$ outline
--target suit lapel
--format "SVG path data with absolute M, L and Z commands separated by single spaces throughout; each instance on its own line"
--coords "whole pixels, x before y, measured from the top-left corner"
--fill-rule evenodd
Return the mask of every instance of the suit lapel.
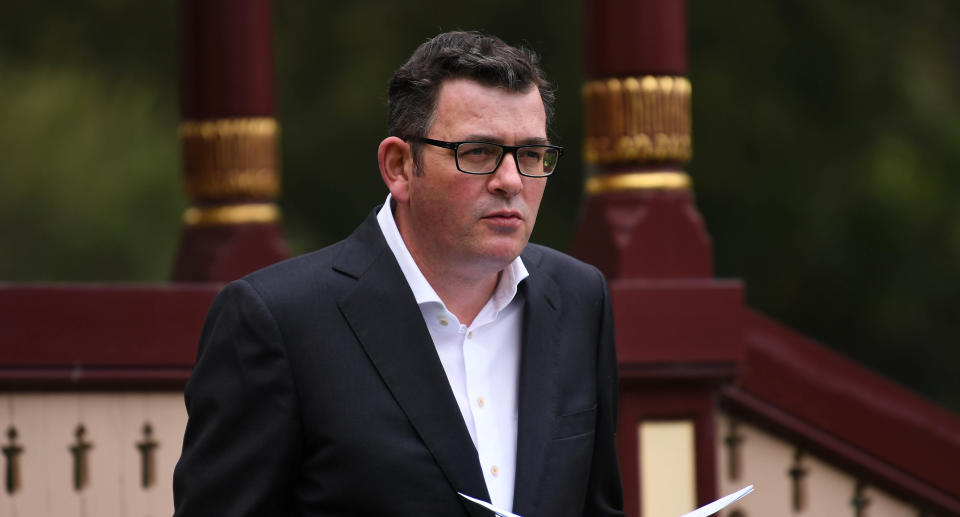
M 340 309 L 368 356 L 397 402 L 445 474 L 454 489 L 475 497 L 490 500 L 477 454 L 418 306 L 397 262 L 382 237 L 374 215 L 370 216 L 346 243 L 333 268 L 358 279 L 356 287 L 338 302 Z M 485 514 L 471 504 L 465 503 L 469 513 L 478 517 Z
M 538 499 L 539 483 L 545 463 L 546 446 L 550 440 L 558 387 L 557 371 L 558 351 L 556 346 L 561 300 L 558 287 L 553 279 L 538 270 L 541 253 L 534 248 L 529 248 L 522 257 L 531 275 L 522 284 L 525 301 L 520 372 L 518 414 L 517 465 L 514 500 L 514 513 L 528 517 L 536 514 L 535 503 Z

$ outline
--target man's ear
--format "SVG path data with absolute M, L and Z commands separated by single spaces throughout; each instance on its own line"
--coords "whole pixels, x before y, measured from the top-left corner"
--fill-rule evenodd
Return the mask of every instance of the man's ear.
M 409 144 L 396 136 L 389 136 L 380 143 L 378 151 L 378 161 L 382 178 L 392 196 L 397 202 L 404 203 L 408 201 L 409 195 L 410 181 L 414 170 L 412 150 Z

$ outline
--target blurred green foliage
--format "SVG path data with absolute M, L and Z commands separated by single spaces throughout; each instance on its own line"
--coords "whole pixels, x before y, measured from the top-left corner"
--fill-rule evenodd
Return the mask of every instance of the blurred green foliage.
M 688 0 L 690 73 L 694 89 L 694 161 L 689 165 L 701 209 L 714 241 L 717 275 L 746 279 L 749 305 L 960 411 L 958 324 L 960 317 L 960 88 L 960 3 L 943 0 L 892 1 Z M 0 279 L 6 281 L 163 281 L 169 275 L 185 201 L 180 191 L 177 129 L 177 3 L 113 0 L 37 3 L 7 0 L 0 5 Z M 581 84 L 583 80 L 582 9 L 580 1 L 518 3 L 492 0 L 466 8 L 440 1 L 275 2 L 277 107 L 282 129 L 285 231 L 295 253 L 342 239 L 386 194 L 376 168 L 376 147 L 385 132 L 385 87 L 390 75 L 426 37 L 446 29 L 478 29 L 536 48 L 560 93 L 552 137 L 569 151 L 547 191 L 534 239 L 560 249 L 568 248 L 581 202 Z
M 694 1 L 690 4 L 689 33 L 694 106 L 694 161 L 691 165 L 700 207 L 714 239 L 716 269 L 720 275 L 744 277 L 747 282 L 748 304 L 960 411 L 960 383 L 955 379 L 960 356 L 960 138 L 960 3 L 936 0 L 855 2 L 745 0 L 733 3 Z
M 185 205 L 178 180 L 177 103 L 176 13 L 170 5 L 160 9 L 121 2 L 63 2 L 53 5 L 5 0 L 0 5 L 0 273 L 2 280 L 83 281 L 155 280 L 167 278 L 179 229 L 179 217 Z

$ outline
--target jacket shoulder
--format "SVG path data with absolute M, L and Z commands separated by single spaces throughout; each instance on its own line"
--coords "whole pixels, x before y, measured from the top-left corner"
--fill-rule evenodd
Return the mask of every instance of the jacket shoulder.
M 271 310 L 281 310 L 299 306 L 315 301 L 317 293 L 336 296 L 337 274 L 334 266 L 346 241 L 342 241 L 330 246 L 281 261 L 253 272 L 231 283 L 243 283 L 248 285 Z
M 344 244 L 344 240 L 329 246 L 280 261 L 245 275 L 243 279 L 254 284 L 280 277 L 297 277 L 301 275 L 312 273 L 329 269 L 332 265 L 337 254 Z
M 524 263 L 532 274 L 542 274 L 547 276 L 565 289 L 586 290 L 606 289 L 606 282 L 602 273 L 594 266 L 561 252 L 545 246 L 531 243 L 527 247 L 522 256 Z
M 594 266 L 586 263 L 569 255 L 546 246 L 530 243 L 527 247 L 522 256 L 526 264 L 530 263 L 539 269 L 548 273 L 561 273 L 574 274 L 578 273 L 592 276 L 599 274 L 599 270 Z

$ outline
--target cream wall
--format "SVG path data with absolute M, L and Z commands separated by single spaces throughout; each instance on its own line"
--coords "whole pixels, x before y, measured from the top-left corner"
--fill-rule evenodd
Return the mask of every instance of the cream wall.
M 675 517 L 686 513 L 696 506 L 696 477 L 695 432 L 694 423 L 689 420 L 650 420 L 639 423 L 637 430 L 640 474 L 641 512 L 644 517 Z
M 851 502 L 855 494 L 857 479 L 814 456 L 805 453 L 800 463 L 807 472 L 805 478 L 806 504 L 802 510 L 794 511 L 792 501 L 792 479 L 788 473 L 794 464 L 795 446 L 754 426 L 741 422 L 737 425 L 737 434 L 741 437 L 740 448 L 741 470 L 737 479 L 730 479 L 728 468 L 730 456 L 725 440 L 730 428 L 730 417 L 720 413 L 717 429 L 718 488 L 719 494 L 727 494 L 750 484 L 755 484 L 755 491 L 731 507 L 719 514 L 723 517 L 732 517 L 738 509 L 743 517 L 778 517 L 797 516 L 820 517 L 857 517 Z M 876 488 L 865 486 L 861 495 L 870 500 L 863 517 L 918 517 L 918 509 Z
M 23 517 L 113 517 L 150 517 L 171 515 L 173 511 L 172 492 L 172 473 L 181 448 L 186 416 L 182 393 L 156 393 L 114 392 L 108 393 L 32 393 L 0 394 L 0 444 L 9 445 L 8 430 L 13 425 L 18 433 L 17 443 L 25 449 L 19 458 L 21 487 L 14 494 L 7 493 L 4 480 L 0 482 L 0 516 Z M 76 443 L 75 429 L 81 424 L 86 428 L 85 438 L 92 446 L 88 453 L 89 468 L 88 486 L 77 492 L 73 484 L 73 458 L 70 447 Z M 150 423 L 157 446 L 154 453 L 154 484 L 146 489 L 141 484 L 141 454 L 136 444 L 144 440 L 144 423 Z M 6 460 L 0 458 L 3 462 L 0 477 L 6 474 Z
M 17 429 L 17 442 L 24 450 L 19 459 L 21 484 L 17 492 L 9 495 L 0 479 L 0 516 L 21 517 L 152 517 L 172 515 L 172 473 L 181 448 L 186 416 L 182 393 L 32 393 L 0 394 L 0 445 L 10 445 L 7 432 L 11 425 Z M 722 413 L 717 421 L 718 494 L 727 494 L 752 483 L 757 490 L 720 515 L 730 517 L 739 509 L 742 517 L 810 516 L 856 517 L 851 503 L 857 479 L 811 455 L 804 456 L 802 464 L 806 470 L 806 507 L 800 512 L 793 511 L 791 480 L 788 471 L 794 463 L 795 446 L 750 424 L 739 423 L 741 471 L 737 480 L 728 476 L 729 450 L 724 441 L 729 429 L 729 418 Z M 862 493 L 870 502 L 865 515 L 869 517 L 917 517 L 918 509 L 868 485 Z M 85 440 L 93 445 L 89 452 L 89 484 L 79 492 L 73 488 L 73 457 L 69 448 L 76 443 L 75 430 L 80 423 L 86 427 Z M 143 441 L 144 423 L 151 425 L 157 446 L 154 455 L 154 484 L 146 489 L 141 486 L 141 455 L 136 444 Z M 683 422 L 663 422 L 637 433 L 654 441 L 678 434 L 675 427 Z M 5 475 L 6 462 L 1 458 L 0 476 Z M 692 449 L 692 439 L 687 436 L 684 448 Z M 692 471 L 683 476 L 692 479 Z

